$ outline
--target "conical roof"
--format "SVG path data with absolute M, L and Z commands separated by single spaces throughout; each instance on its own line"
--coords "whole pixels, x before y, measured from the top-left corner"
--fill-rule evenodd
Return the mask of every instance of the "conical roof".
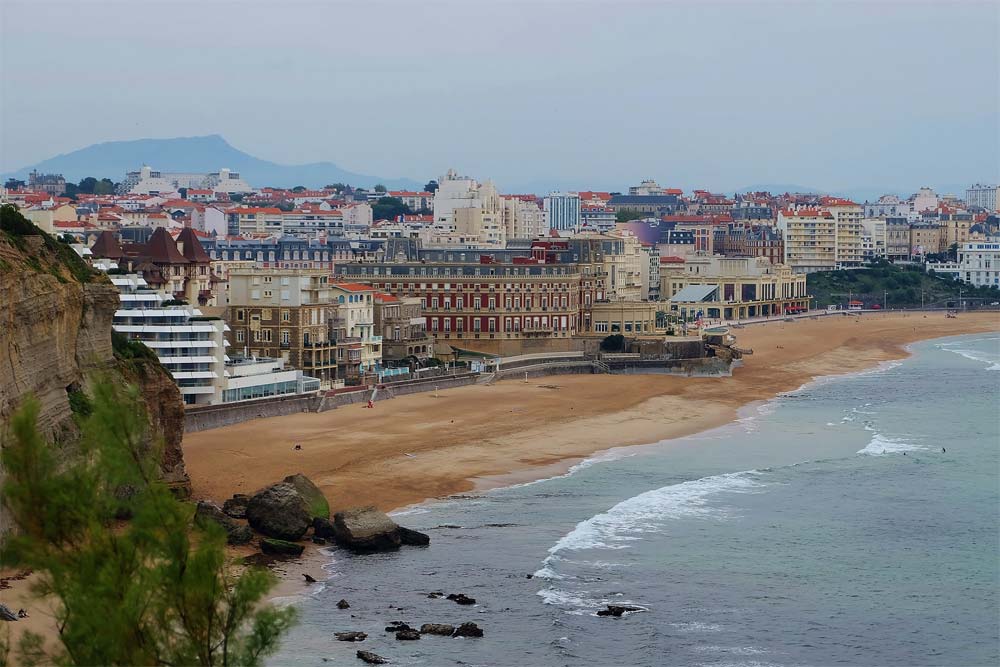
M 189 227 L 184 227 L 180 232 L 177 238 L 177 242 L 181 247 L 183 256 L 191 262 L 200 263 L 210 263 L 211 259 L 204 249 L 193 229 Z
M 158 227 L 147 242 L 144 254 L 153 262 L 159 264 L 185 264 L 189 262 L 178 250 L 175 242 L 169 235 L 165 228 Z
M 124 253 L 120 244 L 117 239 L 111 231 L 106 230 L 101 232 L 90 249 L 93 257 L 98 258 L 104 258 L 117 260 L 123 257 Z

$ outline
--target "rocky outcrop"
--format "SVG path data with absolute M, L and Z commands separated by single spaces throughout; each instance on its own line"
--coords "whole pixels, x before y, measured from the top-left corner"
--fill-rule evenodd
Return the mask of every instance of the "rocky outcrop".
M 234 496 L 224 502 L 222 509 L 225 514 L 233 518 L 244 519 L 246 514 L 246 508 L 249 502 L 250 497 L 244 494 L 234 494 Z
M 173 380 L 155 360 L 127 366 L 115 359 L 111 323 L 119 302 L 118 293 L 108 278 L 90 270 L 69 246 L 41 232 L 8 205 L 0 210 L 0 395 L 0 423 L 7 421 L 26 395 L 34 395 L 40 403 L 39 428 L 45 437 L 67 444 L 67 458 L 72 457 L 72 445 L 78 434 L 69 398 L 86 388 L 88 375 L 96 371 L 109 372 L 139 386 L 152 424 L 154 437 L 163 437 L 163 476 L 183 496 L 191 487 L 184 468 L 180 441 L 183 430 L 183 403 Z M 6 512 L 0 512 L 0 536 L 12 527 L 5 524 Z
M 311 518 L 304 499 L 292 483 L 282 482 L 262 489 L 252 496 L 246 508 L 246 516 L 251 528 L 266 536 L 283 540 L 300 540 L 311 524 Z
M 386 659 L 370 651 L 358 650 L 356 654 L 357 658 L 369 664 L 387 664 L 388 662 Z
M 404 543 L 400 527 L 385 514 L 374 507 L 369 506 L 336 513 L 333 522 L 334 535 L 337 545 L 355 552 L 363 553 L 394 550 Z M 407 535 L 405 544 L 429 544 L 429 537 L 416 531 L 405 530 Z
M 297 557 L 301 555 L 304 549 L 303 545 L 279 539 L 269 538 L 263 538 L 261 541 L 261 549 L 263 553 L 272 555 Z
M 335 632 L 335 638 L 339 641 L 356 642 L 366 640 L 368 635 L 366 633 L 357 631 L 350 631 L 348 632 Z
M 484 635 L 483 631 L 475 622 L 465 622 L 455 629 L 453 636 L 458 637 L 483 637 Z
M 224 513 L 222 509 L 213 503 L 205 501 L 199 501 L 196 507 L 195 520 L 203 525 L 213 523 L 219 526 L 226 532 L 228 545 L 241 545 L 249 543 L 253 537 L 251 529 L 247 526 L 238 523 Z
M 330 513 L 328 502 L 323 494 L 315 484 L 304 475 L 300 473 L 296 473 L 285 478 L 282 482 L 292 485 L 302 497 L 306 504 L 306 508 L 310 515 L 310 518 L 329 519 Z
M 429 634 L 445 636 L 450 636 L 455 632 L 455 627 L 449 624 L 427 623 L 420 626 L 420 634 Z

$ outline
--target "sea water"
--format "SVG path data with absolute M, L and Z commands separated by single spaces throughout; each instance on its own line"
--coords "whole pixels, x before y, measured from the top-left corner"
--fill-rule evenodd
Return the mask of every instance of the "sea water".
M 362 664 L 353 656 L 358 647 L 373 651 L 400 665 L 644 665 L 769 666 L 814 665 L 995 665 L 1000 663 L 1000 335 L 951 337 L 913 345 L 913 357 L 862 374 L 818 380 L 766 403 L 747 407 L 738 421 L 718 429 L 650 446 L 610 450 L 556 478 L 418 506 L 399 513 L 398 522 L 431 534 L 431 546 L 358 557 L 333 549 L 326 583 L 298 602 L 302 618 L 270 665 Z M 397 641 L 382 628 L 395 619 L 411 624 L 476 622 L 486 633 L 480 640 L 425 636 L 419 641 Z M 462 592 L 477 599 L 476 607 L 426 597 L 430 591 Z M 598 617 L 596 611 L 608 604 L 630 604 L 643 610 L 620 618 Z M 370 637 L 360 645 L 336 642 L 334 631 L 366 631 Z M 349 611 L 334 607 L 341 597 L 351 601 Z

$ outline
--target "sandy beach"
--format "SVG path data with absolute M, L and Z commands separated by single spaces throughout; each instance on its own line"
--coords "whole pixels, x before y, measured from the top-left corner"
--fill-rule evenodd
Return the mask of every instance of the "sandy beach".
M 307 475 L 325 492 L 333 509 L 372 503 L 386 511 L 436 497 L 509 482 L 548 476 L 593 453 L 613 446 L 646 444 L 702 431 L 731 421 L 741 406 L 789 391 L 818 376 L 855 372 L 907 355 L 903 346 L 915 340 L 1000 329 L 1000 314 L 993 312 L 946 318 L 944 314 L 891 313 L 771 322 L 734 330 L 739 345 L 754 351 L 729 378 L 689 378 L 669 376 L 564 375 L 520 381 L 515 380 L 407 396 L 380 403 L 372 411 L 356 404 L 328 412 L 263 419 L 185 436 L 184 451 L 195 497 L 221 501 L 237 492 L 251 492 L 296 471 Z
M 184 436 L 184 452 L 195 498 L 222 501 L 237 492 L 252 492 L 291 473 L 304 472 L 324 491 L 333 510 L 372 503 L 387 511 L 431 498 L 557 475 L 582 458 L 615 446 L 647 444 L 699 432 L 732 421 L 740 407 L 797 388 L 815 377 L 863 371 L 881 362 L 906 356 L 905 345 L 914 341 L 952 335 L 1000 330 L 1000 313 L 961 314 L 956 320 L 939 313 L 884 313 L 769 322 L 734 331 L 740 347 L 754 349 L 730 378 L 689 378 L 670 376 L 566 375 L 472 386 L 433 393 L 417 394 L 382 402 L 371 410 L 356 404 L 320 414 L 301 414 L 260 420 Z M 40 603 L 27 599 L 28 580 L 12 581 L 0 597 L 9 607 L 29 609 L 30 618 L 11 625 L 15 636 L 27 628 L 51 634 L 51 617 Z M 317 575 L 322 556 L 311 548 L 301 566 L 287 568 L 275 596 L 294 593 L 303 567 Z

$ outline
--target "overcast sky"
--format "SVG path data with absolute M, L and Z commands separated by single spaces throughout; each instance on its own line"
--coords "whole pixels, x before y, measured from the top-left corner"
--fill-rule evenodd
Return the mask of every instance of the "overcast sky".
M 450 166 L 480 178 L 492 177 L 501 188 L 541 181 L 613 189 L 649 176 L 666 185 L 727 190 L 762 183 L 792 183 L 831 190 L 870 185 L 907 188 L 1000 179 L 1000 2 L 985 2 L 600 2 L 532 1 L 390 2 L 212 1 L 0 0 L 0 112 L 0 173 L 104 140 L 221 134 L 238 149 L 285 164 L 329 160 L 353 171 L 389 177 L 434 178 Z

